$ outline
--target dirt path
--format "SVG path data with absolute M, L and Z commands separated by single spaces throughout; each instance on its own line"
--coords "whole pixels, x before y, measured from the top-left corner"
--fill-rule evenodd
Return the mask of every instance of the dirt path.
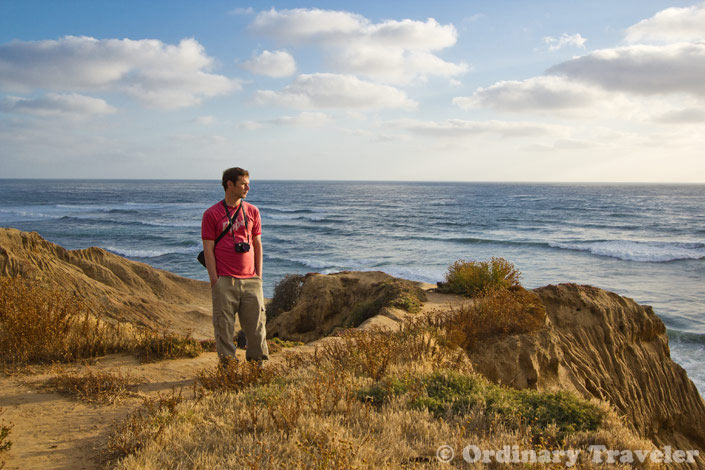
M 9 437 L 14 444 L 4 457 L 6 464 L 5 470 L 48 469 L 78 470 L 99 468 L 99 447 L 105 442 L 113 424 L 117 423 L 143 403 L 139 396 L 128 398 L 116 405 L 96 405 L 84 403 L 57 393 L 39 390 L 37 386 L 55 374 L 55 369 L 48 367 L 30 375 L 0 376 L 0 408 L 6 410 L 1 419 L 14 425 Z M 117 354 L 99 358 L 94 365 L 80 366 L 82 370 L 119 370 L 144 381 L 137 389 L 137 394 L 152 395 L 183 387 L 184 394 L 190 396 L 193 379 L 199 370 L 217 365 L 216 353 L 205 353 L 194 359 L 181 359 L 142 364 L 132 354 Z M 457 296 L 428 292 L 428 301 L 423 305 L 422 312 L 428 312 L 460 305 L 468 300 Z M 283 358 L 282 352 L 272 355 L 272 362 L 277 362 Z M 314 346 L 308 345 L 297 348 L 303 351 L 312 351 Z M 238 353 L 244 361 L 244 350 Z M 427 284 L 426 289 L 435 287 Z

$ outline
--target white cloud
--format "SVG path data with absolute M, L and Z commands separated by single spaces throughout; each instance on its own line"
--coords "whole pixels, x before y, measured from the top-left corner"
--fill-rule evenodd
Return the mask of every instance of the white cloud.
M 293 82 L 280 91 L 266 90 L 260 90 L 256 92 L 255 99 L 259 102 L 304 109 L 335 108 L 370 109 L 397 108 L 411 109 L 416 107 L 417 103 L 407 97 L 404 92 L 390 86 L 363 81 L 353 76 L 324 73 L 303 74 L 296 77 Z
M 109 114 L 113 113 L 117 110 L 105 102 L 104 100 L 78 94 L 65 94 L 49 93 L 45 95 L 37 98 L 25 98 L 13 96 L 6 97 L 3 101 L 0 101 L 0 111 L 4 112 L 28 114 L 42 116 L 55 116 L 77 118 L 87 117 L 92 115 Z
M 569 46 L 574 47 L 581 48 L 585 49 L 585 43 L 587 39 L 583 37 L 578 33 L 573 35 L 569 35 L 565 33 L 558 38 L 548 36 L 543 38 L 545 44 L 547 44 L 549 51 L 555 51 Z
M 199 104 L 202 99 L 227 93 L 240 88 L 239 83 L 224 76 L 210 73 L 214 60 L 206 55 L 203 47 L 195 39 L 184 39 L 177 45 L 166 44 L 158 40 L 100 39 L 85 37 L 67 36 L 58 40 L 30 41 L 14 41 L 0 45 L 0 90 L 21 93 L 28 93 L 37 89 L 64 91 L 121 92 L 135 97 L 147 105 L 160 108 L 171 109 Z
M 468 64 L 447 62 L 432 53 L 454 45 L 457 40 L 457 31 L 452 24 L 442 25 L 430 17 L 427 21 L 402 20 L 389 20 L 374 24 L 363 16 L 343 11 L 313 9 L 271 10 L 258 13 L 250 27 L 253 31 L 287 44 L 312 44 L 320 47 L 326 51 L 329 64 L 338 72 L 359 74 L 367 77 L 392 83 L 405 83 L 430 76 L 452 77 L 468 71 Z
M 626 42 L 635 43 L 646 42 L 669 43 L 685 41 L 700 41 L 705 40 L 705 3 L 688 7 L 674 7 L 663 10 L 657 13 L 652 17 L 641 21 L 626 30 Z
M 206 116 L 202 116 L 198 117 L 193 121 L 198 124 L 206 126 L 213 124 L 217 120 L 212 116 L 208 115 Z
M 547 74 L 566 76 L 571 79 L 596 85 L 611 91 L 622 91 L 633 94 L 648 95 L 675 93 L 686 93 L 705 97 L 705 44 L 678 43 L 664 46 L 638 45 L 600 50 L 562 63 L 548 69 Z
M 264 75 L 275 78 L 289 76 L 295 73 L 296 69 L 296 64 L 292 55 L 285 51 L 280 50 L 271 52 L 266 50 L 262 53 L 243 63 L 242 67 L 251 72 L 257 74 Z
M 489 87 L 477 89 L 471 97 L 455 97 L 452 102 L 464 109 L 487 107 L 501 110 L 516 111 L 552 110 L 584 108 L 594 103 L 605 95 L 601 91 L 583 84 L 570 81 L 560 77 L 548 76 L 540 76 L 521 81 L 501 81 Z
M 319 112 L 303 112 L 296 116 L 285 116 L 267 121 L 269 123 L 280 126 L 311 127 L 321 127 L 331 122 L 332 118 L 327 114 Z
M 261 123 L 256 121 L 243 121 L 238 124 L 237 127 L 240 128 L 248 130 L 255 130 L 260 129 L 264 127 L 264 124 Z
M 401 129 L 416 135 L 426 135 L 436 137 L 462 138 L 486 134 L 495 134 L 501 137 L 527 137 L 551 134 L 566 134 L 565 127 L 532 122 L 499 121 L 495 120 L 485 121 L 471 121 L 456 119 L 451 119 L 443 121 L 423 121 L 412 119 L 400 119 L 386 122 L 385 126 Z
M 701 108 L 688 108 L 669 111 L 653 117 L 653 121 L 670 124 L 682 124 L 705 123 L 705 109 Z

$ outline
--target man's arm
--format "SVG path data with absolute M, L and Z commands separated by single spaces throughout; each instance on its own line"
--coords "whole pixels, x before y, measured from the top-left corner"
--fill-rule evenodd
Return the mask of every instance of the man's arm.
M 203 243 L 205 260 L 210 282 L 211 287 L 213 287 L 217 281 L 218 277 L 216 269 L 216 262 L 214 253 L 215 241 L 203 239 L 202 241 Z
M 261 237 L 262 236 L 258 235 L 253 238 L 254 259 L 256 275 L 260 278 L 262 278 L 263 258 L 263 253 L 262 248 Z

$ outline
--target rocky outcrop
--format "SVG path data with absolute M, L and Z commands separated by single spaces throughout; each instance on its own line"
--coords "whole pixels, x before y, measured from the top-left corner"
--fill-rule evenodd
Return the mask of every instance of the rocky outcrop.
M 331 334 L 338 328 L 355 327 L 381 326 L 385 321 L 393 323 L 401 321 L 410 314 L 406 311 L 415 303 L 420 306 L 418 299 L 425 300 L 425 293 L 418 287 L 419 283 L 396 278 L 382 272 L 342 272 L 328 275 L 310 274 L 305 277 L 294 307 L 268 322 L 267 327 L 268 336 L 294 341 L 309 342 Z
M 96 247 L 80 250 L 68 250 L 47 241 L 35 232 L 28 233 L 9 228 L 0 228 L 0 275 L 24 277 L 45 285 L 70 291 L 98 306 L 103 316 L 114 320 L 131 322 L 138 325 L 181 332 L 192 332 L 195 337 L 212 337 L 210 290 L 207 283 L 188 279 L 129 260 Z
M 684 369 L 671 360 L 665 326 L 649 306 L 642 306 L 630 299 L 594 287 L 571 284 L 551 285 L 534 290 L 546 305 L 547 327 L 539 332 L 484 341 L 468 352 L 476 370 L 496 382 L 519 388 L 557 389 L 572 390 L 586 397 L 595 397 L 609 402 L 627 418 L 627 422 L 641 435 L 650 439 L 658 446 L 669 445 L 679 449 L 697 449 L 705 456 L 705 403 Z

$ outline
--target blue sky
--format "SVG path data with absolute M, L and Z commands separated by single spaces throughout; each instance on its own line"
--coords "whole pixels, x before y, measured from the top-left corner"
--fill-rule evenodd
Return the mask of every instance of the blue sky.
M 0 5 L 0 177 L 163 178 L 217 178 L 223 168 L 238 165 L 250 170 L 254 179 L 340 179 L 463 181 L 604 181 L 703 182 L 705 131 L 705 3 L 676 1 L 332 2 L 136 2 L 3 0 Z

